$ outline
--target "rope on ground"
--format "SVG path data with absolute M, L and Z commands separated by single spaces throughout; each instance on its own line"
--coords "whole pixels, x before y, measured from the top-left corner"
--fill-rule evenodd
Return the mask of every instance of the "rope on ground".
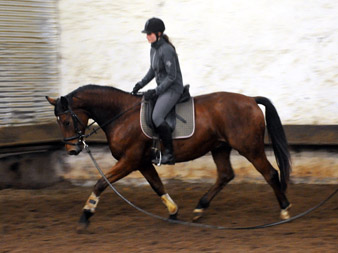
M 226 227 L 206 224 L 200 223 L 196 223 L 179 220 L 172 219 L 163 217 L 149 212 L 137 206 L 124 197 L 110 182 L 106 177 L 103 172 L 100 168 L 92 154 L 90 150 L 88 145 L 83 141 L 84 146 L 92 161 L 95 166 L 101 175 L 113 191 L 123 200 L 131 206 L 137 210 L 153 218 L 157 219 L 171 223 L 189 226 L 202 228 L 206 228 L 224 230 L 249 230 L 266 228 L 283 224 L 288 223 L 295 220 L 300 218 L 312 212 L 325 204 L 329 200 L 338 192 L 338 188 L 325 199 L 315 206 L 303 212 L 288 219 L 272 223 L 254 226 L 242 227 Z

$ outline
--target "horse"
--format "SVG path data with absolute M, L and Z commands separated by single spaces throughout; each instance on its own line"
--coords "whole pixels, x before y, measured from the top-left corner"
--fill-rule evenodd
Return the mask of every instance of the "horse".
M 232 149 L 236 150 L 250 162 L 272 188 L 279 204 L 281 210 L 280 215 L 281 219 L 290 219 L 289 210 L 291 205 L 286 196 L 286 191 L 291 170 L 291 164 L 287 141 L 282 124 L 276 109 L 269 99 L 261 96 L 251 97 L 236 93 L 224 92 L 215 92 L 194 97 L 195 111 L 195 132 L 190 138 L 173 140 L 174 153 L 177 163 L 188 161 L 198 158 L 210 152 L 217 168 L 217 179 L 211 187 L 199 200 L 193 212 L 193 220 L 196 221 L 204 215 L 211 202 L 224 186 L 234 179 L 234 172 L 230 162 L 230 153 Z M 142 101 L 142 96 L 132 94 L 110 86 L 90 85 L 82 86 L 66 95 L 58 98 L 45 97 L 52 106 L 65 142 L 65 148 L 69 155 L 78 155 L 82 150 L 84 145 L 82 141 L 89 119 L 95 120 L 105 133 L 112 156 L 118 161 L 105 175 L 111 184 L 138 169 L 167 208 L 170 218 L 177 219 L 178 206 L 167 192 L 152 162 L 152 140 L 143 134 L 140 124 L 140 108 Z M 98 204 L 100 195 L 107 188 L 108 184 L 102 176 L 97 182 L 83 209 L 78 225 L 78 230 L 86 230 Z M 279 174 L 267 159 L 264 148 L 265 127 L 267 129 L 279 170 Z M 265 106 L 265 118 L 263 113 L 258 104 Z

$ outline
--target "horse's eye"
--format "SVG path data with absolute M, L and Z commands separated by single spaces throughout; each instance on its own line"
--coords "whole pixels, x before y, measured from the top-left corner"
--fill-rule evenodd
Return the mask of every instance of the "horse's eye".
M 70 124 L 70 122 L 69 121 L 65 121 L 64 120 L 63 125 L 68 127 Z

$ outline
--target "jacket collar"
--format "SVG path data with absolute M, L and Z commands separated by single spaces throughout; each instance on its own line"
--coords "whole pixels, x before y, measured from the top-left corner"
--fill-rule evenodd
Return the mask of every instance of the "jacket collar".
M 155 49 L 157 49 L 166 42 L 165 41 L 163 38 L 160 38 L 159 40 L 151 44 L 151 47 Z

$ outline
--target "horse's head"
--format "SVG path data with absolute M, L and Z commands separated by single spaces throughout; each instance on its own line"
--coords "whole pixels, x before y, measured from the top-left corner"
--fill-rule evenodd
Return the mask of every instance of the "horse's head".
M 88 114 L 83 110 L 78 108 L 72 109 L 70 103 L 66 97 L 61 97 L 57 99 L 49 98 L 51 97 L 46 96 L 46 98 L 50 104 L 54 106 L 54 112 L 62 134 L 64 138 L 65 147 L 69 155 L 78 155 L 82 151 L 83 147 L 82 139 L 89 119 Z

